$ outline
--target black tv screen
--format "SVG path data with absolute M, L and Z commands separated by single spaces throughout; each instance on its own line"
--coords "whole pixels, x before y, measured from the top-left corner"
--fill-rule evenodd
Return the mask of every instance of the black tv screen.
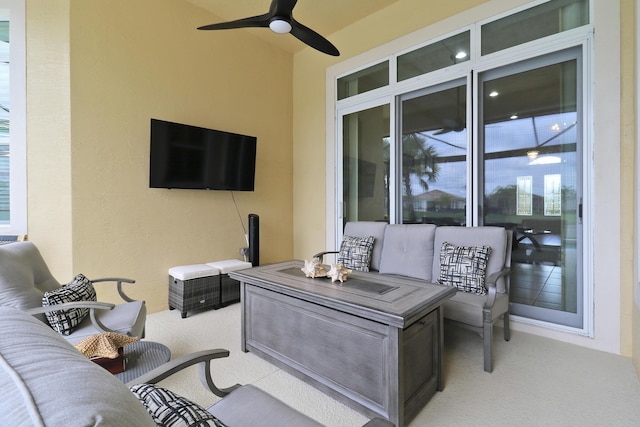
M 150 175 L 149 187 L 155 188 L 198 189 L 244 191 L 254 191 L 256 150 L 257 138 L 233 133 L 176 123 L 151 118 L 150 149 Z

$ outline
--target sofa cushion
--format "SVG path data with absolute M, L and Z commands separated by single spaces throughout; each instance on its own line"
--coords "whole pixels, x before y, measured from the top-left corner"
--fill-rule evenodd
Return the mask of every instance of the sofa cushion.
M 81 274 L 78 274 L 72 281 L 57 289 L 52 291 L 45 292 L 42 301 L 42 306 L 50 306 L 69 302 L 88 301 L 96 301 L 96 293 L 91 281 Z M 54 311 L 46 313 L 46 317 L 51 327 L 59 333 L 65 335 L 69 335 L 85 318 L 89 312 L 88 308 L 74 308 L 72 309 Z
M 483 326 L 483 309 L 488 297 L 458 291 L 455 295 L 443 304 L 443 313 L 445 318 L 449 319 L 453 319 L 457 321 L 468 325 L 472 325 L 479 328 Z M 493 310 L 491 312 L 493 316 L 491 320 L 493 321 L 501 315 L 508 311 L 509 299 L 508 295 L 503 293 L 498 293 L 495 301 Z
M 435 252 L 433 259 L 433 280 L 438 281 L 440 274 L 440 250 L 443 242 L 448 242 L 455 245 L 474 246 L 490 246 L 492 250 L 487 266 L 486 275 L 488 276 L 501 270 L 505 265 L 507 246 L 507 233 L 504 228 L 491 226 L 473 227 L 439 226 L 436 230 L 434 245 Z M 502 277 L 496 284 L 497 292 L 505 292 L 506 283 Z
M 107 371 L 89 360 L 52 329 L 23 311 L 10 307 L 0 307 L 0 385 L 3 395 L 0 404 L 1 424 L 11 426 L 91 426 L 95 425 L 114 426 L 156 426 L 142 405 L 124 384 Z
M 345 235 L 343 238 L 338 256 L 337 261 L 347 268 L 354 270 L 367 272 L 370 268 L 371 257 L 375 236 L 357 237 Z
M 375 240 L 372 252 L 370 270 L 378 271 L 380 267 L 384 237 L 384 233 L 388 223 L 383 222 L 369 221 L 356 221 L 354 222 L 348 222 L 345 226 L 344 231 L 344 235 L 347 235 L 357 237 L 364 237 L 373 236 Z
M 487 246 L 458 246 L 444 241 L 440 251 L 440 274 L 438 283 L 447 286 L 453 286 L 461 291 L 481 295 L 487 294 L 487 290 L 485 286 L 486 272 L 488 259 L 491 252 L 491 247 Z
M 217 427 L 226 427 L 223 423 L 213 415 L 197 404 L 164 388 L 149 384 L 137 384 L 130 387 L 131 391 L 142 403 L 158 426 L 167 427 L 204 427 L 208 426 Z
M 386 227 L 385 231 L 383 248 L 379 273 L 384 274 L 397 274 L 429 281 L 432 281 L 432 271 L 434 250 L 433 245 L 436 227 L 432 224 L 422 224 L 404 225 L 394 224 Z

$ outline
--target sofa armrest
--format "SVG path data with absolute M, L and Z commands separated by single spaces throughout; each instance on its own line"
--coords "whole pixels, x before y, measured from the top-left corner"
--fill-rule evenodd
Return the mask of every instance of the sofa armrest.
M 492 309 L 494 304 L 495 304 L 497 291 L 496 284 L 499 278 L 503 277 L 511 273 L 511 269 L 509 267 L 505 267 L 500 270 L 492 274 L 487 277 L 485 283 L 488 290 L 488 296 L 487 301 L 484 307 L 486 309 Z
M 320 252 L 314 255 L 313 254 L 313 258 L 318 258 L 320 263 L 324 263 L 323 262 L 324 255 L 331 254 L 337 254 L 340 252 L 338 251 L 322 251 L 324 252 Z
M 187 367 L 197 364 L 199 364 L 199 369 L 200 379 L 204 386 L 220 398 L 225 396 L 240 386 L 239 384 L 226 388 L 221 389 L 216 386 L 211 378 L 210 363 L 212 359 L 223 358 L 229 356 L 229 351 L 225 349 L 212 349 L 193 353 L 170 361 L 127 383 L 127 386 L 142 383 L 151 384 L 155 384 L 178 372 Z
M 124 278 L 100 278 L 98 279 L 92 279 L 91 281 L 92 283 L 111 282 L 117 282 L 117 289 L 118 293 L 123 300 L 127 302 L 137 301 L 126 295 L 122 288 L 122 283 L 134 284 L 136 280 Z

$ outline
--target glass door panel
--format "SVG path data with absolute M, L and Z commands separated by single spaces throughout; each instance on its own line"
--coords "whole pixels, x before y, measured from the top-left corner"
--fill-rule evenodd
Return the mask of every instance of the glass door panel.
M 402 223 L 433 223 L 439 225 L 464 225 L 466 221 L 467 171 L 467 126 L 466 121 L 467 99 L 467 86 L 458 82 L 454 86 L 434 88 L 402 97 L 401 102 L 401 181 L 400 186 L 402 217 Z
M 387 104 L 342 116 L 342 123 L 343 145 L 342 174 L 343 190 L 343 228 L 347 221 L 389 221 L 389 199 L 390 159 L 389 142 L 390 106 Z
M 514 241 L 510 297 L 513 314 L 576 327 L 582 327 L 582 284 L 580 258 L 581 238 L 580 198 L 581 106 L 579 60 L 579 49 L 500 70 L 500 74 L 488 72 L 479 76 L 480 81 L 481 169 L 481 222 L 486 225 L 502 225 L 514 230 Z

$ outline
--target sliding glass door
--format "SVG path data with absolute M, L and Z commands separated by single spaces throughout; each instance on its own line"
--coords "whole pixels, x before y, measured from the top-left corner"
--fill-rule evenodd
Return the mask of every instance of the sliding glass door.
M 582 269 L 579 263 L 582 244 L 581 197 L 581 106 L 580 49 L 573 49 L 479 74 L 480 123 L 479 160 L 480 184 L 479 214 L 482 224 L 502 225 L 514 231 L 513 268 L 510 299 L 513 314 L 575 327 L 582 326 Z
M 498 225 L 514 231 L 510 296 L 512 314 L 535 323 L 545 322 L 584 332 L 592 325 L 591 312 L 585 309 L 591 300 L 590 288 L 583 283 L 591 276 L 591 266 L 582 264 L 591 257 L 591 248 L 585 249 L 583 226 L 583 187 L 591 168 L 584 153 L 590 133 L 584 117 L 588 114 L 590 49 L 593 33 L 587 0 L 551 0 L 535 3 L 498 18 L 478 23 L 372 62 L 336 78 L 337 141 L 336 148 L 336 235 L 339 240 L 345 221 L 366 220 L 460 226 Z

